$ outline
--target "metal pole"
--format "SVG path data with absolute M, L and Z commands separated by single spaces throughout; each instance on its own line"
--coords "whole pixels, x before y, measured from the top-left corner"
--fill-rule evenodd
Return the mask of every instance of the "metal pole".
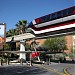
M 3 46 L 3 52 L 4 50 L 4 44 Z
M 7 65 L 9 65 L 9 58 L 7 58 Z
M 51 64 L 50 57 L 49 58 L 49 66 Z
M 2 61 L 2 57 L 0 60 L 0 66 L 4 65 L 3 64 Z
M 31 53 L 30 54 L 30 66 L 32 66 L 32 64 Z
M 23 59 L 21 57 L 20 62 L 20 64 L 23 65 Z

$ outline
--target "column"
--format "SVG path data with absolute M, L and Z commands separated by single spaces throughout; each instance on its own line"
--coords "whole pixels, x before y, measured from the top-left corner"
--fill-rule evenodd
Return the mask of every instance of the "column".
M 21 40 L 20 43 L 20 51 L 25 51 L 25 40 Z M 26 53 L 20 53 L 20 59 L 22 59 L 26 60 Z

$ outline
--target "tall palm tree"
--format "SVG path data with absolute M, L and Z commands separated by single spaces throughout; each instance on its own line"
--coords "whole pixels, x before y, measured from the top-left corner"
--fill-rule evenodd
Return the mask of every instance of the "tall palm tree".
M 17 34 L 21 34 L 25 33 L 26 30 L 27 20 L 19 20 L 16 25 L 17 29 L 16 27 L 16 31 L 19 33 Z
M 11 35 L 11 30 L 10 30 L 6 32 L 6 37 L 10 37 Z
M 8 37 L 16 35 L 16 29 L 12 29 L 6 32 L 6 37 Z
M 18 27 L 16 29 L 12 29 L 6 32 L 6 37 L 8 37 L 20 34 L 24 34 L 26 31 L 27 20 L 19 20 L 15 26 Z

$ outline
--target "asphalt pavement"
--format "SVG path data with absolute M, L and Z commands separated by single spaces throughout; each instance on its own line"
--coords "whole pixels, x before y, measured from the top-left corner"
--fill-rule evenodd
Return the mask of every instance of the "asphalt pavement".
M 8 65 L 0 66 L 0 75 L 75 75 L 74 71 L 75 73 L 74 69 L 75 71 L 75 64 L 65 63 L 51 63 L 50 65 L 44 64 L 33 64 L 33 66 L 31 66 L 24 64 L 23 65 L 17 64 L 9 65 L 7 66 Z

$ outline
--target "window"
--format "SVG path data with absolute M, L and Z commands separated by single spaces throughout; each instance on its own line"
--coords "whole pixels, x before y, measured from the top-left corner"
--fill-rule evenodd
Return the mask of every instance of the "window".
M 42 18 L 41 16 L 42 22 L 48 21 L 47 20 L 47 18 L 46 17 L 48 16 L 44 16 Z
M 51 14 L 51 20 L 57 19 L 56 18 L 56 13 L 52 13 L 54 14 Z
M 67 11 L 68 13 L 67 9 L 63 10 L 62 13 L 63 17 L 68 15 Z
M 50 16 L 52 15 L 47 15 L 46 19 L 47 19 L 48 22 L 50 20 Z
M 60 18 L 62 17 L 62 11 L 58 11 L 60 12 L 57 12 L 57 16 L 55 17 Z
M 73 8 L 69 8 L 68 11 L 68 15 L 70 15 L 74 14 L 75 8 L 75 7 L 71 7 Z

